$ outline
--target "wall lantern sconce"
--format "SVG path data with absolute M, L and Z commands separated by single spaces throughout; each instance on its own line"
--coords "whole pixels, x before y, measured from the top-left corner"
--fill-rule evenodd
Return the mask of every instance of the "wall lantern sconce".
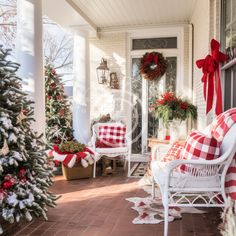
M 100 84 L 108 84 L 109 86 L 109 68 L 107 66 L 107 62 L 103 57 L 100 64 L 96 69 L 98 82 Z

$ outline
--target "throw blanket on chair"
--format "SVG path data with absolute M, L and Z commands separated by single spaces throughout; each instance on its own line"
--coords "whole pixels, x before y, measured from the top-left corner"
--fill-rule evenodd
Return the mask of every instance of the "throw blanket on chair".
M 225 112 L 216 117 L 217 118 L 213 121 L 212 126 L 211 133 L 214 138 L 221 142 L 228 131 L 234 124 L 236 121 L 236 108 L 231 108 L 233 109 L 228 110 Z M 226 177 L 225 188 L 226 186 L 226 193 L 234 200 L 236 200 L 236 153 L 231 163 L 227 172 Z

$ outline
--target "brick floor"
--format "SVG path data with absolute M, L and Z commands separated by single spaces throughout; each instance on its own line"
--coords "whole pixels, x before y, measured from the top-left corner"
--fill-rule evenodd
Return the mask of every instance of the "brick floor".
M 60 194 L 61 198 L 58 201 L 58 206 L 54 209 L 49 209 L 48 217 L 49 219 L 47 222 L 41 219 L 37 219 L 30 223 L 24 223 L 20 224 L 15 233 L 10 235 L 20 236 L 37 235 L 50 236 L 54 235 L 59 236 L 146 236 L 163 236 L 163 224 L 151 225 L 133 225 L 132 220 L 138 215 L 135 211 L 131 209 L 132 204 L 125 200 L 125 198 L 135 196 L 143 197 L 147 195 L 144 191 L 139 188 L 137 183 L 138 179 L 124 177 L 117 175 L 105 177 L 99 177 L 95 179 L 86 179 L 82 180 L 66 181 L 61 177 L 56 177 L 54 186 L 50 190 L 56 194 Z M 214 209 L 206 214 L 184 214 L 182 220 L 177 220 L 169 224 L 169 236 L 216 236 L 220 235 L 217 229 L 219 221 L 219 211 Z

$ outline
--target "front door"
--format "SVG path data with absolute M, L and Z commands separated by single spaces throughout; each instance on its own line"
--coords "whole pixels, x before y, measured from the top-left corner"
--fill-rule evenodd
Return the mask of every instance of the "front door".
M 139 56 L 136 56 L 131 59 L 131 68 L 132 74 L 131 78 L 132 100 L 133 109 L 132 107 L 132 154 L 145 154 L 148 150 L 148 138 L 153 137 L 157 137 L 158 122 L 155 118 L 153 114 L 149 112 L 149 103 L 154 99 L 160 96 L 164 92 L 176 92 L 177 63 L 177 56 L 166 56 L 167 64 L 167 69 L 165 74 L 159 79 L 155 81 L 149 81 L 143 78 L 142 77 L 139 72 L 139 68 L 142 55 Z

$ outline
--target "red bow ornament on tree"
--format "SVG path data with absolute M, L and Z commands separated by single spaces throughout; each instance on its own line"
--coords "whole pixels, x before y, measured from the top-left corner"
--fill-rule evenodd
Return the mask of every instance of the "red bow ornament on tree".
M 220 47 L 220 46 L 219 42 L 212 38 L 211 43 L 211 54 L 213 55 L 208 55 L 203 59 L 198 60 L 197 59 L 196 64 L 198 68 L 202 68 L 203 75 L 202 77 L 202 81 L 204 84 L 204 97 L 207 104 L 206 105 L 206 114 L 212 109 L 214 96 L 214 92 L 215 90 L 216 98 L 216 104 L 215 111 L 216 115 L 218 115 L 223 112 L 222 111 L 222 94 L 220 78 L 220 63 L 226 61 L 227 57 L 225 54 L 219 51 Z

